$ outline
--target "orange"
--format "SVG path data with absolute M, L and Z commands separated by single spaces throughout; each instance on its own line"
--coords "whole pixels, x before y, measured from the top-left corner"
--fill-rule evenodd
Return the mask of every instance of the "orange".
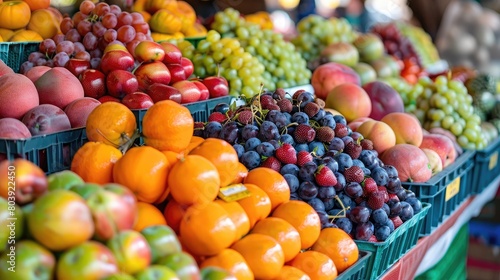
M 332 259 L 339 273 L 341 273 L 351 266 L 358 260 L 359 254 L 358 246 L 354 241 L 347 233 L 340 229 L 336 228 L 326 228 L 321 231 L 319 238 L 312 247 L 313 250 L 320 252 L 326 255 Z
M 165 208 L 163 213 L 166 220 L 168 224 L 177 234 L 179 233 L 180 225 L 182 218 L 186 212 L 186 208 L 177 203 L 174 199 L 170 199 L 167 204 Z
M 247 175 L 244 180 L 244 183 L 248 183 L 256 185 L 262 189 L 267 193 L 271 200 L 272 207 L 272 211 L 281 204 L 290 200 L 290 190 L 287 182 L 283 176 L 278 172 L 272 169 L 264 167 L 259 167 L 249 171 Z
M 208 258 L 201 262 L 200 267 L 201 268 L 212 266 L 223 268 L 234 276 L 239 280 L 254 280 L 254 274 L 241 254 L 234 250 L 229 248 L 223 250 L 218 254 Z
M 321 229 L 321 223 L 317 212 L 308 204 L 302 201 L 292 200 L 293 201 L 286 202 L 280 205 L 272 214 L 272 216 L 281 218 L 289 222 L 299 233 L 301 241 L 301 249 L 307 249 L 313 245 L 319 237 Z
M 267 235 L 274 238 L 281 246 L 283 250 L 284 254 L 285 262 L 292 260 L 301 250 L 301 245 L 300 236 L 296 229 L 288 222 L 280 218 L 272 217 L 268 217 L 256 223 L 256 225 L 252 228 L 251 233 L 258 233 L 262 234 Z
M 305 273 L 301 270 L 295 267 L 287 265 L 286 265 L 284 266 L 283 266 L 278 277 L 273 279 L 274 280 L 311 280 L 311 278 Z
M 187 154 L 188 154 L 194 149 L 200 145 L 201 143 L 205 141 L 205 139 L 201 137 L 197 136 L 192 136 L 191 140 L 188 146 L 185 150 L 184 152 Z
M 309 250 L 299 254 L 290 262 L 290 265 L 295 267 L 301 270 L 309 276 L 313 280 L 331 280 L 336 279 L 338 273 L 334 263 L 328 256 L 322 253 L 313 250 Z
M 167 159 L 172 166 L 177 162 L 181 155 L 178 153 L 171 151 L 162 151 L 162 152 L 167 158 Z
M 242 183 L 244 179 L 247 175 L 248 174 L 248 170 L 245 165 L 244 165 L 240 162 L 239 162 L 236 169 L 236 175 L 232 182 L 230 183 L 233 184 L 237 184 Z
M 198 155 L 187 155 L 176 162 L 171 169 L 168 178 L 168 183 L 171 195 L 181 206 L 189 206 L 195 204 L 201 204 L 213 201 L 218 195 L 220 184 L 220 178 L 216 168 L 208 159 Z
M 223 200 L 216 200 L 215 202 L 223 207 L 229 214 L 231 219 L 236 227 L 236 234 L 235 241 L 240 239 L 247 234 L 250 230 L 250 222 L 248 216 L 243 208 L 240 204 L 235 201 L 231 202 L 227 202 Z
M 137 207 L 138 211 L 137 220 L 133 228 L 133 230 L 140 232 L 145 228 L 156 225 L 168 225 L 161 211 L 153 205 L 148 203 L 142 202 L 137 202 Z
M 244 184 L 245 186 L 251 194 L 249 197 L 244 198 L 237 201 L 244 209 L 249 219 L 250 223 L 250 228 L 253 228 L 256 223 L 261 220 L 266 218 L 271 212 L 271 202 L 269 196 L 261 189 L 255 185 L 251 184 Z
M 138 201 L 150 203 L 155 203 L 164 193 L 167 187 L 167 180 L 170 167 L 165 155 L 161 152 L 151 147 L 145 146 L 139 146 L 131 149 L 126 152 L 124 156 L 117 161 L 113 169 L 113 179 L 115 183 L 119 183 L 128 188 L 137 196 Z
M 221 139 L 213 138 L 209 138 L 199 144 L 189 153 L 192 154 L 199 155 L 204 157 L 210 161 L 216 166 L 219 173 L 222 188 L 230 184 L 237 175 L 237 169 L 239 161 L 238 156 L 235 150 L 232 145 L 225 141 Z
M 99 142 L 87 142 L 76 152 L 72 160 L 70 169 L 81 177 L 84 181 L 89 183 L 104 184 L 113 182 L 113 169 L 116 162 L 122 157 L 122 153 L 115 147 Z
M 186 211 L 180 224 L 180 240 L 187 249 L 194 254 L 200 256 L 211 256 L 219 253 L 224 249 L 229 247 L 234 241 L 236 233 L 236 227 L 232 221 L 227 211 L 220 205 L 212 201 L 202 205 L 194 205 L 189 207 Z
M 29 5 L 31 11 L 34 11 L 40 9 L 45 9 L 50 7 L 50 0 L 22 0 L 25 2 Z
M 246 261 L 253 272 L 256 279 L 272 279 L 278 277 L 279 274 L 284 264 L 284 253 L 280 244 L 273 238 L 263 234 L 255 233 L 251 233 L 233 244 L 231 248 L 239 252 Z
M 129 142 L 129 141 L 136 132 L 137 126 L 136 119 L 131 110 L 121 103 L 115 102 L 106 102 L 97 106 L 88 116 L 86 124 L 86 134 L 89 141 L 97 141 L 112 145 L 117 147 Z
M 184 106 L 176 102 L 169 100 L 164 100 L 156 103 L 148 109 L 143 118 L 143 133 L 146 145 L 151 146 L 162 151 L 168 150 L 176 152 L 180 152 L 185 150 L 188 147 L 192 137 L 194 126 L 194 121 L 189 110 Z
M 20 31 L 16 31 L 10 39 L 10 42 L 40 42 L 44 40 L 44 39 L 41 35 L 34 31 L 30 30 L 18 30 Z

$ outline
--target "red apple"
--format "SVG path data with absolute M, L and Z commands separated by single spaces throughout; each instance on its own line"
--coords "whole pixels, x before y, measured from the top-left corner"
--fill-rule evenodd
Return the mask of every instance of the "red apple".
M 177 253 L 183 251 L 180 243 L 175 232 L 169 226 L 163 225 L 156 225 L 154 226 L 150 226 L 142 230 L 141 233 L 146 239 L 152 250 L 152 262 L 155 263 L 159 259 L 173 253 Z
M 419 147 L 422 149 L 426 148 L 434 151 L 440 156 L 442 163 L 443 168 L 445 168 L 456 160 L 457 154 L 457 150 L 456 152 L 455 146 L 452 140 L 446 136 L 441 134 L 432 133 L 430 134 L 424 134 L 423 137 L 422 142 Z
M 320 66 L 314 70 L 311 79 L 311 85 L 313 86 L 315 95 L 319 98 L 325 100 L 329 92 L 338 85 L 345 83 L 351 83 L 355 84 L 359 86 L 361 83 L 359 75 L 351 68 L 342 64 L 333 62 L 329 62 Z
M 171 75 L 171 79 L 170 84 L 173 84 L 179 81 L 186 80 L 187 77 L 186 74 L 185 70 L 183 66 L 179 64 L 168 64 L 166 65 L 169 70 Z
M 48 250 L 39 244 L 31 240 L 24 240 L 14 244 L 16 246 L 8 245 L 8 249 L 12 248 L 15 250 L 5 250 L 0 259 L 0 279 L 52 279 L 56 264 L 56 260 L 53 254 Z M 8 268 L 12 268 L 16 271 L 11 270 Z
M 15 193 L 16 203 L 19 205 L 24 205 L 31 202 L 46 193 L 47 189 L 48 183 L 45 173 L 40 167 L 29 161 L 24 159 L 16 159 L 13 161 L 4 161 L 0 162 L 0 174 L 8 174 L 9 166 L 14 166 L 16 175 L 15 182 Z M 8 176 L 0 176 L 0 196 L 6 198 L 8 197 L 8 193 L 10 190 L 8 188 L 10 182 Z
M 167 256 L 160 258 L 157 263 L 165 266 L 173 270 L 177 275 L 181 279 L 200 279 L 200 272 L 197 264 L 195 260 L 192 256 L 187 253 L 183 252 L 179 252 L 177 253 L 173 253 Z
M 112 192 L 116 194 L 117 194 L 124 199 L 131 208 L 135 208 L 137 203 L 137 199 L 130 189 L 126 188 L 119 184 L 113 183 L 108 183 L 101 186 L 106 190 Z
M 107 243 L 108 248 L 112 251 L 117 260 L 119 268 L 123 272 L 130 274 L 134 274 L 148 267 L 151 263 L 152 253 L 151 255 L 151 250 L 147 241 L 143 235 L 136 231 L 130 230 L 126 230 L 120 232 L 110 239 Z
M 171 269 L 161 265 L 153 264 L 148 267 L 144 270 L 141 271 L 135 275 L 135 279 L 138 280 L 153 280 L 172 279 L 174 280 L 179 279 L 174 271 Z
M 129 71 L 133 70 L 135 65 L 135 61 L 132 55 L 127 51 L 121 50 L 115 49 L 117 50 L 112 50 L 105 52 L 101 59 L 100 66 L 101 70 L 104 74 L 108 74 L 110 72 L 114 70 L 124 70 Z
M 147 62 L 158 61 L 162 62 L 165 57 L 165 51 L 162 46 L 162 45 L 153 41 L 141 41 L 137 46 L 134 51 L 134 55 L 136 59 L 140 62 Z
M 196 81 L 192 81 L 199 89 L 201 94 L 200 95 L 199 101 L 207 100 L 210 96 L 210 94 L 208 88 L 200 81 L 194 80 Z
M 137 91 L 139 86 L 138 80 L 136 76 L 132 73 L 128 71 L 124 70 L 113 70 L 107 75 L 106 80 L 106 85 L 109 95 L 119 98 L 123 98 L 125 95 L 130 94 Z
M 90 97 L 98 99 L 106 93 L 105 76 L 101 71 L 93 69 L 90 69 L 83 71 L 79 77 L 79 79 L 83 87 L 85 97 Z
M 71 129 L 71 125 L 68 117 L 63 110 L 58 107 L 54 105 L 48 104 L 41 104 L 28 111 L 22 118 L 22 122 L 27 126 L 30 131 L 32 136 L 48 134 Z
M 148 94 L 141 92 L 133 92 L 135 93 L 128 94 L 122 99 L 122 103 L 130 109 L 146 109 L 152 106 L 154 103 L 152 99 Z
M 208 89 L 210 97 L 211 98 L 221 97 L 229 95 L 229 89 L 227 80 L 225 78 L 216 76 L 210 76 L 212 77 L 207 77 L 200 81 L 206 86 L 207 90 Z
M 138 23 L 133 23 L 132 25 L 138 34 L 139 33 L 146 34 L 151 31 L 150 30 L 149 24 L 146 22 L 142 22 Z
M 182 81 L 180 81 L 171 85 L 175 88 L 178 89 L 181 93 L 182 98 L 181 100 L 181 104 L 187 103 L 194 102 L 198 101 L 200 99 L 201 93 L 199 89 L 193 82 L 186 80 Z
M 139 44 L 142 41 L 135 39 L 131 41 L 127 43 L 126 42 L 126 47 L 129 53 L 133 54 L 135 53 L 135 49 Z
M 109 95 L 105 95 L 101 97 L 97 100 L 102 103 L 109 102 L 116 102 L 121 103 L 120 99 L 117 98 Z
M 162 62 L 157 61 L 155 62 L 140 65 L 134 72 L 137 78 L 139 85 L 139 89 L 144 91 L 151 85 L 155 83 L 159 83 L 167 85 L 169 84 L 171 79 L 171 75 L 166 65 Z
M 181 64 L 182 53 L 178 47 L 175 44 L 168 42 L 165 41 L 160 43 L 165 53 L 165 55 L 163 61 L 166 64 Z
M 369 117 L 376 120 L 380 120 L 386 115 L 393 112 L 404 112 L 404 104 L 400 94 L 393 88 L 386 83 L 379 81 L 374 81 L 367 84 L 363 85 L 363 88 L 366 92 L 370 98 L 372 106 L 371 113 Z
M 193 74 L 194 70 L 194 65 L 191 60 L 185 57 L 182 57 L 181 59 L 181 63 L 180 63 L 184 68 L 187 79 L 188 78 Z
M 147 93 L 152 99 L 154 103 L 155 103 L 162 100 L 170 100 L 174 101 L 178 103 L 181 103 L 182 97 L 181 92 L 177 89 L 172 86 L 167 85 L 158 83 L 155 83 L 148 87 Z

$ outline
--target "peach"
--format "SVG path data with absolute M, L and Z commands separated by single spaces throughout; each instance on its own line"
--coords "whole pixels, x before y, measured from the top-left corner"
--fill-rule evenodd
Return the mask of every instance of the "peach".
M 366 117 L 362 117 L 357 119 L 356 119 L 348 123 L 349 128 L 350 127 L 352 131 L 356 131 L 359 126 L 364 122 L 368 120 L 373 120 L 372 118 Z
M 398 172 L 398 176 L 402 182 L 427 182 L 432 176 L 432 170 L 427 156 L 423 150 L 416 146 L 408 144 L 398 144 L 383 152 L 379 157 L 384 164 L 394 166 Z
M 30 138 L 31 134 L 29 130 L 24 123 L 17 119 L 11 118 L 2 118 L 4 119 L 0 119 L 0 138 L 15 139 L 23 139 Z
M 421 150 L 425 153 L 429 161 L 429 164 L 433 175 L 440 172 L 443 168 L 441 158 L 435 151 L 427 148 L 422 148 Z
M 70 122 L 67 116 L 62 109 L 50 104 L 42 104 L 37 106 L 30 110 L 23 116 L 22 121 L 28 128 L 33 136 L 37 135 L 41 135 L 53 133 L 61 131 L 68 130 L 71 128 Z
M 396 136 L 394 132 L 390 126 L 383 122 L 374 120 L 367 120 L 358 127 L 356 131 L 362 134 L 364 138 L 370 139 L 373 143 L 374 149 L 380 154 L 386 150 L 396 145 Z
M 405 143 L 414 145 L 418 147 L 422 142 L 423 137 L 423 133 L 421 125 L 418 119 L 413 115 L 408 113 L 400 112 L 395 112 L 387 114 L 380 120 L 390 126 L 394 132 L 396 137 L 396 144 L 400 144 Z
M 334 62 L 330 62 L 320 66 L 314 70 L 311 79 L 311 85 L 313 86 L 314 92 L 317 97 L 322 99 L 326 99 L 328 94 L 332 90 L 337 86 L 344 83 L 352 83 L 357 85 L 361 85 L 360 77 L 354 70 L 347 66 L 339 63 Z
M 386 83 L 379 81 L 374 81 L 364 85 L 363 84 L 363 88 L 367 93 L 371 101 L 372 109 L 370 117 L 376 120 L 381 120 L 386 114 L 394 112 L 404 112 L 404 104 L 402 99 L 398 92 Z
M 67 69 L 63 67 L 55 67 L 42 75 L 35 83 L 36 88 L 39 94 L 41 104 L 51 104 L 63 109 L 70 103 L 75 100 L 84 97 L 84 90 L 79 80 Z
M 35 83 L 37 79 L 41 77 L 41 76 L 52 68 L 47 66 L 41 65 L 39 66 L 35 66 L 26 72 L 24 75 L 30 79 L 33 83 Z
M 32 81 L 22 74 L 12 73 L 8 73 L 0 76 L 0 118 L 10 117 L 13 118 L 20 119 L 26 112 L 39 104 L 39 97 L 35 86 Z
M 326 98 L 326 103 L 325 107 L 330 108 L 336 110 L 342 114 L 345 118 L 348 123 L 358 118 L 364 117 L 368 117 L 370 115 L 372 106 L 370 99 L 368 95 L 363 88 L 355 84 L 346 83 L 337 86 L 332 90 L 328 94 Z
M 11 73 L 15 73 L 12 68 L 11 68 L 6 64 L 2 61 L 4 60 L 0 60 L 0 76 L 1 76 L 5 74 Z
M 102 103 L 96 99 L 89 97 L 84 97 L 75 100 L 68 104 L 64 110 L 69 119 L 72 128 L 85 127 L 88 116 L 92 110 L 96 107 Z
M 440 157 L 442 161 L 443 169 L 454 162 L 457 156 L 457 152 L 454 145 L 453 141 L 446 136 L 441 134 L 430 133 L 423 136 L 422 142 L 419 147 L 421 148 L 427 148 L 436 151 Z

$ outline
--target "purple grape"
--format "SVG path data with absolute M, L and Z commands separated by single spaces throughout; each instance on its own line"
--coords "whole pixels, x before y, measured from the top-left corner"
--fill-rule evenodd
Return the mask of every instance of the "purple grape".
M 235 144 L 238 139 L 238 126 L 236 122 L 235 121 L 231 121 L 229 122 L 228 122 L 223 125 L 218 138 L 222 139 L 231 144 Z
M 245 152 L 245 148 L 240 144 L 233 144 L 233 148 L 234 148 L 238 156 L 238 158 L 241 158 L 242 154 Z
M 364 206 L 357 206 L 350 210 L 349 214 L 349 218 L 352 222 L 357 223 L 365 223 L 369 221 L 370 216 L 370 212 L 368 208 Z
M 240 161 L 241 163 L 250 170 L 251 170 L 260 166 L 261 160 L 260 161 L 260 156 L 257 152 L 253 151 L 247 151 L 241 156 Z
M 283 175 L 290 174 L 295 176 L 298 177 L 299 172 L 299 168 L 297 165 L 293 164 L 284 164 L 280 170 L 280 174 Z
M 355 182 L 350 182 L 345 186 L 344 190 L 347 195 L 353 199 L 355 199 L 362 196 L 363 194 L 363 190 L 362 186 L 359 183 Z
M 386 186 L 388 193 L 397 194 L 402 188 L 402 184 L 399 178 L 400 177 L 389 177 L 388 181 L 386 185 Z
M 344 153 L 339 153 L 335 155 L 334 158 L 337 162 L 339 166 L 338 170 L 343 173 L 345 169 L 352 167 L 353 164 L 352 159 L 348 154 Z
M 389 236 L 391 232 L 390 228 L 388 226 L 384 225 L 381 226 L 375 229 L 375 237 L 376 237 L 378 241 L 385 241 Z
M 275 149 L 277 149 L 281 146 L 278 140 L 273 139 L 267 142 L 273 145 Z
M 316 163 L 312 162 L 308 162 L 303 165 L 303 166 L 299 168 L 298 176 L 300 180 L 304 181 L 308 181 L 313 182 L 315 179 L 315 173 L 318 167 Z
M 254 151 L 258 145 L 260 145 L 262 143 L 260 139 L 255 137 L 254 137 L 247 140 L 244 145 L 246 151 Z
M 371 170 L 365 167 L 361 167 L 366 178 L 366 176 L 371 176 Z
M 334 172 L 334 173 L 337 179 L 337 183 L 334 187 L 334 190 L 335 188 L 336 192 L 340 192 L 340 191 L 344 190 L 345 187 L 347 183 L 346 184 L 346 180 L 343 174 L 339 172 Z
M 335 200 L 335 208 L 342 209 L 343 207 L 347 208 L 353 205 L 355 205 L 355 202 L 348 196 L 344 193 L 343 192 L 338 194 L 338 198 L 339 198 L 343 205 L 343 206 L 338 202 L 340 201 Z
M 371 215 L 370 220 L 376 225 L 383 225 L 387 223 L 388 217 L 388 216 L 384 209 L 380 208 L 379 209 L 373 210 Z
M 315 209 L 317 211 L 325 211 L 325 206 L 323 202 L 323 201 L 316 197 L 311 199 L 307 202 L 313 209 Z
M 350 135 L 351 138 L 355 141 L 356 141 L 360 138 L 363 139 L 363 135 L 361 133 L 357 132 L 352 132 Z
M 361 168 L 365 168 L 364 164 L 361 160 L 357 159 L 353 159 L 353 166 L 357 166 Z
M 313 151 L 318 157 L 323 157 L 326 151 L 325 149 L 325 145 L 321 142 L 317 141 L 313 141 L 308 144 L 309 151 Z
M 343 230 L 348 234 L 350 234 L 352 231 L 353 225 L 351 221 L 347 218 L 346 217 L 342 217 L 338 219 L 337 219 L 335 223 L 338 227 L 339 228 Z
M 320 210 L 316 210 L 317 213 L 320 219 L 321 224 L 324 228 L 324 225 L 330 222 L 330 220 L 327 213 L 324 211 Z
M 225 114 L 229 111 L 230 107 L 230 105 L 224 102 L 220 102 L 222 103 L 219 103 L 214 107 L 213 112 L 219 112 L 223 114 Z
M 273 139 L 277 140 L 280 136 L 279 130 L 275 124 L 269 121 L 264 121 L 261 125 L 257 137 L 262 141 L 269 141 Z
M 302 200 L 300 199 L 298 194 L 294 192 L 295 193 L 291 193 L 290 196 L 290 200 Z
M 339 227 L 335 224 L 331 222 L 328 222 L 324 224 L 323 223 L 322 228 L 337 228 Z
M 268 142 L 261 142 L 255 149 L 255 151 L 259 153 L 262 156 L 269 157 L 273 155 L 274 155 L 275 149 L 273 145 Z
M 386 165 L 382 167 L 386 170 L 386 171 L 389 177 L 390 178 L 394 177 L 398 177 L 398 172 L 396 168 L 394 166 L 390 165 Z
M 330 187 L 322 187 L 318 189 L 318 195 L 317 197 L 323 201 L 326 201 L 331 200 L 335 197 L 336 193 L 336 192 L 333 186 L 328 186 Z
M 289 134 L 284 134 L 280 136 L 279 140 L 282 144 L 287 143 L 288 143 L 294 146 L 295 144 L 294 137 Z
M 308 201 L 316 197 L 318 193 L 318 189 L 316 185 L 313 183 L 309 181 L 305 181 L 300 184 L 297 193 L 298 193 L 300 198 L 306 201 Z
M 344 145 L 347 145 L 349 142 L 353 142 L 354 141 L 352 137 L 350 136 L 343 136 L 345 137 L 341 138 L 344 143 Z
M 313 117 L 311 117 L 312 120 L 317 121 L 321 120 L 326 114 L 324 109 L 320 109 Z
M 334 137 L 330 143 L 328 147 L 329 150 L 333 150 L 340 151 L 344 150 L 345 146 L 344 142 L 341 138 L 337 137 Z
M 347 122 L 344 116 L 340 115 L 335 115 L 333 116 L 336 123 L 340 123 L 346 126 L 347 126 Z
M 333 129 L 335 129 L 336 125 L 336 123 L 333 117 L 333 115 L 329 114 L 325 114 L 325 116 L 319 120 L 318 121 L 319 125 L 321 126 L 325 126 L 329 127 Z
M 418 198 L 414 197 L 409 197 L 404 201 L 406 202 L 411 205 L 411 206 L 413 209 L 414 214 L 415 214 L 419 213 L 422 209 L 422 205 L 420 200 Z
M 219 135 L 221 130 L 222 130 L 222 124 L 218 122 L 212 121 L 213 122 L 208 122 L 203 132 L 204 132 L 204 138 L 218 138 Z
M 355 239 L 358 240 L 367 241 L 373 236 L 374 232 L 374 227 L 372 223 L 371 222 L 367 222 L 365 223 L 361 223 L 356 226 L 355 235 Z
M 394 230 L 395 228 L 394 225 L 394 224 L 389 218 L 385 224 L 385 226 L 388 226 L 390 230 L 391 234 Z
M 402 210 L 402 206 L 400 202 L 395 199 L 390 199 L 387 203 L 390 209 L 389 217 L 392 218 L 400 215 L 400 214 Z
M 284 178 L 287 182 L 290 189 L 290 192 L 293 193 L 297 191 L 299 187 L 300 183 L 298 179 L 295 175 L 290 174 L 286 174 L 282 176 L 284 177 Z
M 374 153 L 373 150 L 362 150 L 358 159 L 362 161 L 366 168 L 367 167 L 369 169 L 374 169 L 376 166 L 377 168 L 377 157 Z
M 251 124 L 247 124 L 242 128 L 240 133 L 243 141 L 247 141 L 249 139 L 255 137 L 257 137 L 259 129 L 257 126 Z
M 329 168 L 333 172 L 337 172 L 338 170 L 338 164 L 334 159 L 334 158 L 329 156 L 325 156 L 321 158 L 321 164 L 323 164 Z
M 99 66 L 101 62 L 101 58 L 100 58 L 94 57 L 96 58 L 91 58 L 90 62 L 92 70 L 93 69 L 98 69 Z
M 385 169 L 381 167 L 377 167 L 373 169 L 372 168 L 371 177 L 374 179 L 378 186 L 383 186 L 387 185 L 389 178 L 389 177 Z
M 412 207 L 408 202 L 404 201 L 402 202 L 400 202 L 401 207 L 401 211 L 399 215 L 399 216 L 403 222 L 410 220 L 414 215 L 414 212 Z
M 333 198 L 325 201 L 324 199 L 323 201 L 325 205 L 325 210 L 328 211 L 334 208 L 335 204 L 335 199 Z
M 296 97 L 296 99 L 295 100 L 297 104 L 300 104 L 300 107 L 303 108 L 307 103 L 315 101 L 314 100 L 314 95 L 311 93 L 306 91 L 301 93 Z
M 309 145 L 307 143 L 304 143 L 300 144 L 295 144 L 295 146 L 294 147 L 297 153 L 300 151 L 305 151 L 309 152 Z
M 292 119 L 291 119 L 293 123 L 304 124 L 308 124 L 309 122 L 309 117 L 306 113 L 302 112 L 297 112 L 292 115 Z
M 289 124 L 288 120 L 286 116 L 284 116 L 284 114 L 277 110 L 270 110 L 266 115 L 266 120 L 270 121 L 276 124 L 276 125 L 280 131 L 287 125 Z
M 388 217 L 390 214 L 390 208 L 388 204 L 386 203 L 384 203 L 383 207 L 380 209 L 383 209 L 386 213 Z

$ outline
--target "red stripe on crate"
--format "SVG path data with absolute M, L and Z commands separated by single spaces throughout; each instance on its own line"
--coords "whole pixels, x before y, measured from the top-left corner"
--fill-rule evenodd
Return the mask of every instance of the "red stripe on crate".
M 487 270 L 497 271 L 500 272 L 500 265 L 495 263 L 487 262 L 468 257 L 467 260 L 467 267 L 471 267 L 478 268 L 482 269 Z

